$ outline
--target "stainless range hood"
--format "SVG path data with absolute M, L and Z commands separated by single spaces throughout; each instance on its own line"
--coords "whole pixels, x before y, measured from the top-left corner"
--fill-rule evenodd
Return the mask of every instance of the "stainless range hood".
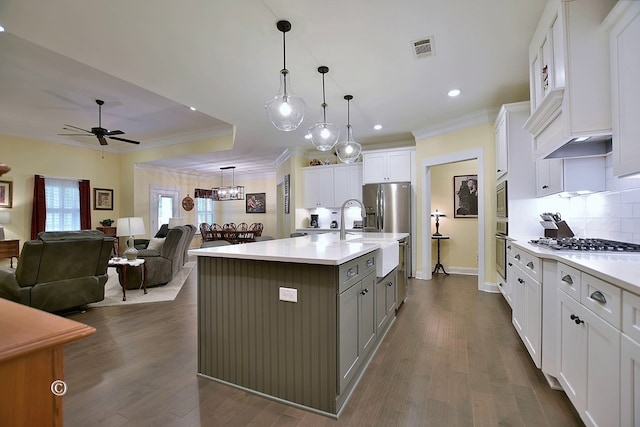
M 575 138 L 565 144 L 545 157 L 546 159 L 561 158 L 592 157 L 593 156 L 604 156 L 608 154 L 612 151 L 612 139 L 611 135 L 607 135 L 603 136 L 583 137 Z

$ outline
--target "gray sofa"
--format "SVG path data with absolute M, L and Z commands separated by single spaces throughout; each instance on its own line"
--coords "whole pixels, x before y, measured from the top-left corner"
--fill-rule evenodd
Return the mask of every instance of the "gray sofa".
M 138 250 L 138 258 L 145 259 L 145 275 L 146 286 L 149 287 L 164 285 L 171 281 L 184 265 L 187 260 L 187 253 L 192 240 L 195 234 L 196 228 L 192 225 L 184 225 L 169 229 L 164 242 L 159 250 L 147 249 Z M 127 273 L 127 279 L 128 287 L 138 288 L 141 282 L 140 269 L 126 269 Z M 121 278 L 120 283 L 124 283 Z M 122 274 L 120 270 L 118 274 Z
M 99 230 L 87 230 L 85 231 L 55 232 L 43 232 L 38 235 L 38 239 L 25 242 L 16 269 L 0 269 L 0 297 L 18 302 L 32 307 L 51 312 L 61 311 L 104 300 L 104 287 L 107 280 L 107 266 L 115 238 L 106 236 Z

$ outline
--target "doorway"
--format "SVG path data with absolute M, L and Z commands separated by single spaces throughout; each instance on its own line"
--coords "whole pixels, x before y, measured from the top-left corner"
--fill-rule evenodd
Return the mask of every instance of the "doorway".
M 174 218 L 178 216 L 179 210 L 180 190 L 163 188 L 152 187 L 151 190 L 150 209 L 149 228 L 149 235 L 154 236 L 162 224 L 168 223 L 170 218 Z
M 479 148 L 466 151 L 458 152 L 435 157 L 427 158 L 422 161 L 423 182 L 422 183 L 423 192 L 422 203 L 422 224 L 428 224 L 428 232 L 422 232 L 422 261 L 423 271 L 419 278 L 427 280 L 432 279 L 432 271 L 431 228 L 431 219 L 430 214 L 432 211 L 430 192 L 431 194 L 431 167 L 451 163 L 469 160 L 477 160 L 478 168 L 477 174 L 480 185 L 482 196 L 478 198 L 478 219 L 477 223 L 478 243 L 477 247 L 478 259 L 478 290 L 494 292 L 492 288 L 485 285 L 485 256 L 484 252 L 485 240 L 484 229 L 485 215 L 484 211 L 485 201 L 484 192 L 482 189 L 485 185 L 483 150 Z

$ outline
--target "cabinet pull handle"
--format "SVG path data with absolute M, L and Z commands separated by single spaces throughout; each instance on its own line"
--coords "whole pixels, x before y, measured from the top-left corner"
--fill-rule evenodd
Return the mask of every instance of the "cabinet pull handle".
M 521 258 L 520 254 L 516 254 L 514 257 L 515 259 L 519 261 Z
M 544 185 L 543 184 L 542 189 L 547 189 L 548 187 L 548 185 Z
M 603 304 L 607 304 L 605 303 L 607 302 L 605 296 L 599 291 L 594 291 L 590 296 L 590 298 L 595 300 Z
M 388 282 L 387 286 L 392 287 L 393 286 L 393 282 L 389 281 L 391 282 Z
M 534 264 L 532 262 L 528 262 L 526 266 L 531 269 L 534 269 Z
M 519 278 L 517 279 L 519 283 L 524 284 L 525 282 L 523 279 Z
M 348 278 L 350 278 L 358 274 L 357 273 L 353 268 L 350 268 L 347 272 L 346 274 Z
M 361 291 L 361 295 L 364 295 L 369 292 L 368 289 L 365 288 L 365 289 Z
M 580 319 L 577 315 L 572 314 L 571 317 L 570 315 L 571 320 L 575 320 L 573 321 L 578 325 L 582 323 L 584 323 L 584 321 Z
M 571 276 L 567 274 L 568 275 L 563 276 L 561 280 L 564 282 L 569 283 L 567 284 L 573 285 L 573 281 Z
M 512 267 L 513 265 L 513 264 L 509 262 L 508 265 L 508 266 Z
M 511 250 L 512 246 L 510 245 L 508 245 L 507 248 L 509 250 Z
M 374 264 L 374 260 L 372 259 L 368 259 L 366 262 L 366 266 L 369 267 L 373 266 Z
M 497 172 L 501 172 L 501 169 L 497 169 Z

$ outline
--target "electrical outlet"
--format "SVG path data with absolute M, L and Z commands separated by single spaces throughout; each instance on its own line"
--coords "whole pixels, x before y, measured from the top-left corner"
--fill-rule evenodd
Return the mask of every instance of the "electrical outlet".
M 293 288 L 280 287 L 279 290 L 279 298 L 281 301 L 296 302 L 297 302 L 297 289 Z

